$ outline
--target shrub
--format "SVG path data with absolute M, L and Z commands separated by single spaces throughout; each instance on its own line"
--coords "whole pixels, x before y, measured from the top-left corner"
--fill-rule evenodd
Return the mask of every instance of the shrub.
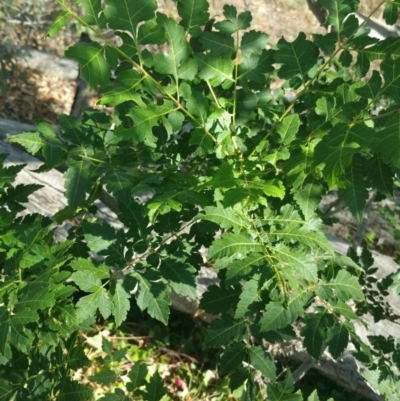
M 201 249 L 208 248 L 207 265 L 218 272 L 219 284 L 209 287 L 200 301 L 200 308 L 216 317 L 209 326 L 203 347 L 223 348 L 218 373 L 230 376 L 231 390 L 243 387 L 242 400 L 302 400 L 301 392 L 294 389 L 290 368 L 278 377 L 275 361 L 264 345 L 299 338 L 309 354 L 317 360 L 326 348 L 334 358 L 339 358 L 350 343 L 355 346 L 354 356 L 365 366 L 365 375 L 386 399 L 398 399 L 400 390 L 397 378 L 400 348 L 393 339 L 371 338 L 372 348 L 362 341 L 352 324 L 370 310 L 383 320 L 390 312 L 379 298 L 370 297 L 370 255 L 366 249 L 360 258 L 352 251 L 349 257 L 336 255 L 325 236 L 323 221 L 319 218 L 318 205 L 323 195 L 336 187 L 352 214 L 361 222 L 370 189 L 385 197 L 393 196 L 394 180 L 400 169 L 399 110 L 400 92 L 400 39 L 374 40 L 352 14 L 359 4 L 357 0 L 319 0 L 329 11 L 327 23 L 334 29 L 325 35 L 314 35 L 311 42 L 303 32 L 291 44 L 282 38 L 275 47 L 267 48 L 268 34 L 250 29 L 251 15 L 226 4 L 221 22 L 209 18 L 207 0 L 177 0 L 178 20 L 157 12 L 156 1 L 81 0 L 86 12 L 81 18 L 59 0 L 55 0 L 65 9 L 48 32 L 52 36 L 73 17 L 100 41 L 75 44 L 64 53 L 80 63 L 82 77 L 102 94 L 99 104 L 114 108 L 113 117 L 97 110 L 87 110 L 82 119 L 60 115 L 60 136 L 45 122 L 36 123 L 37 132 L 21 133 L 11 139 L 33 154 L 41 154 L 45 161 L 40 172 L 63 166 L 68 206 L 56 214 L 54 222 L 40 215 L 17 216 L 35 185 L 13 188 L 12 183 L 21 166 L 1 169 L 1 250 L 2 266 L 0 320 L 0 361 L 4 368 L 0 382 L 0 400 L 87 400 L 92 390 L 72 378 L 75 371 L 89 364 L 78 333 L 90 330 L 99 316 L 119 326 L 126 318 L 132 298 L 143 311 L 167 325 L 170 311 L 170 291 L 195 300 L 196 278 L 203 263 Z M 160 400 L 167 393 L 158 372 L 146 382 L 146 366 L 135 364 L 129 374 L 131 382 L 102 400 L 131 400 L 141 394 L 147 400 Z M 118 229 L 96 220 L 97 200 L 106 196 L 124 228 Z M 76 220 L 65 241 L 54 242 L 54 229 L 70 218 Z M 386 22 L 396 23 L 399 1 L 384 1 Z M 379 283 L 380 295 L 385 295 L 389 286 L 399 290 L 395 275 Z M 117 47 L 101 33 L 105 27 L 114 30 L 121 43 Z M 149 52 L 148 47 L 168 43 L 168 51 Z M 370 70 L 373 60 L 381 60 L 380 70 Z M 103 339 L 103 350 L 111 356 L 110 344 Z M 281 88 L 272 89 L 277 78 L 285 82 Z M 104 363 L 110 379 L 116 376 Z

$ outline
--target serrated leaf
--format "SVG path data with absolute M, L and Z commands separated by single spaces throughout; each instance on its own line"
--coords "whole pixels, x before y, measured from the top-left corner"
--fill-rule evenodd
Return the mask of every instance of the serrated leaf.
M 126 101 L 132 100 L 138 104 L 143 105 L 142 101 L 137 89 L 138 85 L 142 82 L 142 78 L 138 72 L 138 71 L 132 69 L 123 71 L 117 76 L 112 86 L 105 88 L 103 92 L 106 94 L 101 97 L 98 103 L 102 105 L 106 104 L 110 106 L 116 106 Z
M 199 308 L 211 314 L 218 315 L 219 313 L 223 313 L 228 312 L 231 307 L 237 303 L 240 291 L 239 289 L 221 287 L 214 285 L 208 287 L 207 291 L 203 295 L 200 301 Z
M 326 323 L 324 322 L 325 312 L 323 312 L 316 315 L 307 316 L 306 324 L 301 330 L 301 335 L 305 337 L 303 343 L 309 354 L 317 360 L 318 360 L 322 352 L 322 348 L 325 342 L 326 332 L 325 334 L 326 327 Z
M 101 280 L 95 277 L 91 272 L 87 271 L 80 271 L 73 273 L 71 276 L 71 280 L 75 281 L 75 282 L 82 291 L 90 292 L 94 292 L 98 290 L 101 286 L 102 285 Z
M 135 363 L 128 374 L 128 376 L 131 382 L 127 384 L 127 386 L 128 390 L 133 391 L 144 385 L 146 382 L 146 378 L 148 371 L 146 365 L 138 363 Z
M 171 258 L 164 258 L 160 267 L 163 276 L 168 282 L 172 289 L 178 294 L 189 297 L 191 299 L 195 299 L 197 291 L 196 278 L 196 269 L 190 265 Z
M 241 258 L 250 252 L 259 252 L 264 250 L 264 245 L 255 241 L 252 237 L 247 234 L 237 233 L 224 233 L 222 238 L 215 241 L 210 248 L 208 254 L 208 259 L 213 259 L 235 255 L 237 258 Z
M 89 379 L 97 383 L 105 385 L 108 385 L 116 382 L 117 377 L 116 373 L 112 370 L 108 370 L 106 371 L 102 371 L 95 374 L 96 375 L 89 376 Z
M 246 380 L 250 378 L 251 375 L 250 368 L 238 367 L 233 373 L 230 378 L 230 382 L 229 386 L 231 390 L 232 391 L 233 391 L 240 387 Z
M 266 256 L 258 253 L 252 253 L 243 259 L 234 260 L 227 266 L 226 279 L 226 285 L 233 285 L 239 282 L 247 277 L 259 266 L 266 260 Z
M 224 375 L 228 373 L 237 369 L 241 365 L 244 360 L 246 356 L 246 346 L 242 343 L 234 343 L 229 347 L 225 350 L 220 360 L 220 364 L 218 370 L 220 376 Z
M 24 147 L 29 153 L 33 155 L 40 151 L 45 144 L 45 143 L 38 132 L 25 132 L 18 134 L 11 137 L 7 140 L 11 143 L 17 143 Z
M 340 270 L 335 279 L 329 282 L 320 284 L 321 287 L 326 287 L 333 290 L 338 298 L 343 301 L 347 301 L 350 299 L 355 299 L 362 300 L 365 298 L 361 287 L 356 277 L 350 275 L 350 273 L 344 270 Z
M 372 186 L 378 190 L 382 194 L 389 197 L 393 196 L 393 190 L 394 186 L 393 177 L 391 173 L 391 169 L 388 165 L 384 163 L 378 155 L 376 155 L 368 160 L 366 169 L 369 176 L 371 180 Z
M 317 266 L 315 261 L 311 255 L 302 251 L 290 248 L 281 243 L 280 243 L 273 247 L 272 251 L 276 259 L 280 266 L 280 269 L 290 268 L 295 270 L 298 274 L 299 278 L 315 283 L 318 281 L 317 270 Z
M 169 55 L 167 56 L 161 53 L 157 53 L 154 57 L 154 67 L 159 73 L 173 75 L 175 79 L 175 84 L 178 85 L 178 70 L 181 62 L 187 59 L 189 55 L 189 47 L 186 40 L 185 32 L 182 26 L 179 25 L 172 19 L 163 14 L 158 14 L 157 19 L 157 23 L 164 29 L 166 37 L 169 43 L 170 47 Z
M 128 31 L 135 35 L 137 26 L 140 22 L 149 20 L 154 18 L 157 8 L 157 4 L 156 0 L 140 0 L 140 6 L 136 3 L 138 2 L 114 0 L 107 0 L 106 2 L 107 6 L 104 11 L 109 27 L 116 30 Z
M 350 211 L 357 221 L 361 223 L 363 219 L 364 211 L 367 199 L 368 199 L 369 193 L 365 185 L 364 176 L 363 163 L 363 159 L 354 157 L 352 163 L 347 170 L 345 177 L 350 184 L 345 188 L 339 190 L 339 196 L 344 200 Z
M 299 206 L 304 216 L 306 221 L 314 215 L 315 215 L 315 211 L 322 198 L 324 192 L 324 188 L 319 184 L 317 180 L 313 179 L 312 182 L 306 183 L 302 188 L 294 190 L 293 198 Z
M 112 313 L 115 319 L 115 323 L 117 327 L 121 325 L 121 323 L 125 321 L 128 312 L 130 308 L 130 295 L 123 287 L 123 280 L 113 280 L 111 287 L 110 292 L 112 303 Z
M 9 331 L 10 327 L 10 315 L 8 311 L 4 306 L 0 306 L 0 354 L 4 355 L 6 345 Z
M 301 31 L 295 41 L 291 42 L 287 42 L 283 37 L 279 40 L 277 45 L 278 49 L 274 54 L 276 62 L 282 65 L 278 71 L 279 77 L 283 79 L 290 79 L 297 75 L 300 75 L 304 82 L 306 80 L 309 70 L 316 65 L 319 52 L 315 44 L 307 40 L 305 34 Z
M 248 10 L 237 15 L 237 10 L 234 6 L 230 5 L 224 5 L 223 9 L 223 13 L 226 19 L 226 20 L 216 23 L 215 26 L 221 33 L 227 34 L 231 34 L 240 30 L 247 29 L 250 25 L 252 18 L 251 14 Z
M 160 401 L 162 397 L 166 394 L 167 394 L 167 390 L 164 385 L 163 381 L 159 373 L 156 371 L 150 379 L 150 381 L 145 385 L 146 389 L 146 393 L 144 395 L 144 399 L 148 401 Z
M 389 165 L 391 164 L 396 167 L 400 169 L 400 159 L 398 156 L 400 153 L 400 121 L 399 119 L 400 113 L 396 112 L 390 117 L 386 120 L 382 130 L 377 133 L 374 139 L 374 151 L 381 154 L 380 155 L 383 162 Z M 399 80 L 399 95 L 400 93 L 400 78 Z M 399 72 L 400 75 L 400 69 Z
M 268 74 L 274 71 L 273 62 L 274 64 L 273 54 L 271 50 L 267 50 L 263 49 L 260 55 L 252 55 L 244 58 L 239 65 L 239 82 L 248 81 L 259 84 L 264 84 L 267 80 Z
M 78 43 L 68 48 L 65 52 L 66 56 L 75 60 L 80 64 L 81 77 L 88 82 L 90 90 L 94 90 L 98 84 L 102 88 L 108 85 L 111 77 L 111 71 L 110 66 L 103 56 L 104 48 L 98 42 L 93 42 L 89 43 Z
M 348 344 L 348 340 L 349 334 L 344 324 L 337 324 L 330 328 L 328 332 L 328 339 L 327 344 L 329 348 L 329 351 L 335 359 L 339 358 L 346 348 Z
M 177 7 L 179 16 L 182 18 L 181 23 L 188 32 L 192 34 L 196 32 L 196 28 L 206 24 L 209 19 L 209 2 L 206 0 L 178 0 L 178 4 Z
M 225 55 L 231 57 L 235 50 L 235 45 L 233 37 L 216 32 L 203 32 L 199 39 L 205 49 L 211 51 L 209 52 L 218 55 Z
M 85 386 L 75 381 L 71 381 L 70 379 L 65 379 L 55 387 L 58 390 L 57 401 L 85 401 L 92 395 L 92 390 Z
M 95 265 L 91 259 L 76 258 L 76 259 L 71 260 L 70 265 L 73 269 L 77 271 L 88 272 L 92 274 L 95 277 L 99 279 L 104 279 L 109 277 L 109 267 L 103 264 L 97 265 Z
M 265 49 L 268 39 L 268 35 L 265 33 L 253 30 L 249 31 L 250 32 L 245 32 L 242 38 L 240 47 L 243 57 L 248 57 L 252 55 L 260 55 L 263 49 Z
M 208 330 L 203 344 L 203 348 L 217 347 L 228 344 L 234 341 L 240 341 L 244 335 L 245 327 L 245 321 L 241 319 L 239 320 L 235 319 L 229 315 L 225 315 L 219 319 L 213 320 Z
M 248 349 L 248 352 L 252 365 L 261 372 L 264 376 L 272 381 L 274 381 L 276 377 L 276 370 L 274 361 L 271 355 L 264 350 L 262 346 L 256 346 Z
M 168 289 L 167 285 L 160 281 L 155 280 L 159 280 L 159 276 L 153 271 L 148 269 L 145 275 L 141 274 L 135 272 L 134 276 L 139 281 L 139 289 L 136 295 L 137 304 L 141 310 L 147 309 L 150 316 L 160 321 L 166 325 L 167 324 L 170 311 L 169 308 L 171 301 L 168 295 Z
M 232 60 L 227 57 L 219 55 L 207 54 L 196 54 L 195 59 L 197 62 L 199 69 L 199 77 L 204 80 L 208 81 L 214 87 L 218 86 L 227 81 L 227 85 L 233 84 L 233 79 L 232 75 L 234 66 Z
M 295 138 L 295 136 L 298 131 L 301 124 L 300 118 L 298 114 L 292 114 L 285 117 L 282 121 L 277 124 L 276 131 L 279 136 L 279 143 L 282 143 L 284 145 L 289 145 Z
M 235 313 L 235 318 L 242 318 L 250 314 L 258 312 L 259 308 L 258 302 L 260 299 L 259 291 L 259 287 L 260 275 L 258 274 L 244 284 L 240 295 L 240 299 L 237 305 Z
M 239 230 L 242 229 L 246 230 L 250 228 L 250 223 L 236 210 L 229 207 L 227 208 L 223 207 L 220 203 L 216 206 L 209 206 L 205 207 L 205 214 L 198 215 L 204 220 L 208 220 L 218 224 L 223 229 L 231 228 Z
M 113 352 L 113 346 L 111 342 L 106 337 L 102 336 L 102 349 L 107 355 L 111 356 Z
M 290 311 L 280 304 L 276 302 L 271 302 L 265 307 L 265 311 L 260 321 L 260 331 L 272 331 L 280 329 L 285 327 L 292 322 L 292 317 Z
M 68 203 L 71 208 L 75 208 L 81 204 L 85 200 L 87 191 L 89 193 L 90 187 L 89 172 L 85 165 L 85 162 L 82 160 L 72 167 L 69 167 L 67 171 L 64 174 L 64 186 L 66 190 L 65 194 L 68 200 Z

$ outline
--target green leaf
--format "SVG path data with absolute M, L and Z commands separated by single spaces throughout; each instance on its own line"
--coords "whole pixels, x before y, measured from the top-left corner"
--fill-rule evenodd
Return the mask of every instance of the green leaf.
M 282 64 L 278 72 L 279 77 L 283 79 L 290 79 L 297 75 L 300 75 L 304 82 L 307 78 L 308 72 L 316 65 L 319 52 L 315 44 L 307 40 L 305 35 L 302 31 L 298 36 L 294 42 L 288 42 L 283 38 L 280 39 L 277 44 L 278 50 L 276 50 L 274 55 L 277 63 Z
M 357 221 L 361 223 L 363 219 L 365 206 L 369 195 L 369 193 L 365 185 L 364 177 L 363 162 L 360 155 L 360 158 L 354 158 L 351 166 L 347 169 L 345 177 L 350 184 L 344 189 L 340 189 L 338 193 L 340 197 L 344 200 L 350 211 Z
M 348 343 L 349 334 L 344 324 L 337 324 L 331 328 L 328 332 L 328 339 L 327 344 L 329 348 L 329 351 L 335 359 L 339 358 L 347 347 Z
M 109 86 L 104 89 L 105 95 L 101 97 L 98 103 L 102 105 L 116 106 L 124 102 L 131 100 L 135 101 L 137 104 L 142 105 L 142 101 L 140 96 L 138 93 L 138 87 L 142 81 L 142 78 L 138 72 L 138 71 L 132 69 L 123 71 L 117 76 L 112 86 Z
M 265 262 L 266 256 L 258 253 L 252 253 L 243 259 L 234 260 L 227 266 L 226 279 L 226 285 L 233 285 L 239 282 L 247 277 L 259 266 L 264 262 Z
M 124 289 L 122 280 L 114 280 L 111 284 L 110 292 L 112 303 L 112 313 L 115 319 L 115 323 L 118 328 L 126 319 L 127 314 L 130 308 L 130 294 Z
M 301 330 L 301 335 L 305 337 L 303 343 L 309 354 L 317 360 L 318 360 L 322 352 L 322 348 L 325 342 L 326 332 L 325 312 L 314 315 L 308 315 L 305 320 L 305 326 Z
M 249 31 L 250 32 L 245 32 L 242 38 L 241 42 L 240 49 L 244 58 L 246 58 L 252 55 L 260 55 L 265 47 L 267 43 L 268 39 L 268 35 L 265 33 L 253 30 Z
M 375 156 L 368 160 L 366 169 L 371 180 L 372 186 L 378 190 L 382 194 L 389 197 L 393 196 L 393 192 L 394 184 L 393 179 L 392 172 L 389 166 L 383 162 L 379 156 Z
M 232 371 L 234 371 L 240 366 L 241 366 L 246 356 L 247 350 L 246 346 L 242 343 L 234 343 L 225 350 L 220 360 L 220 364 L 218 369 L 220 377 Z
M 148 370 L 145 364 L 139 363 L 135 363 L 131 369 L 128 374 L 128 376 L 131 382 L 127 384 L 127 387 L 129 391 L 133 391 L 144 385 L 146 382 L 146 377 L 148 373 Z
M 390 117 L 386 120 L 382 130 L 376 133 L 374 140 L 374 151 L 380 154 L 383 162 L 389 165 L 392 164 L 395 168 L 400 168 L 400 159 L 398 156 L 400 153 L 400 123 L 399 119 L 400 113 L 396 112 Z
M 384 78 L 384 85 L 380 94 L 384 94 L 389 97 L 396 101 L 400 94 L 400 58 L 393 59 L 387 56 L 381 63 L 380 70 Z
M 75 60 L 80 64 L 81 77 L 89 83 L 89 89 L 92 90 L 98 85 L 103 88 L 107 86 L 111 77 L 111 70 L 109 65 L 103 55 L 104 48 L 98 43 L 93 42 L 89 43 L 78 43 L 68 48 L 65 52 L 66 56 Z
M 85 386 L 75 381 L 71 381 L 70 379 L 62 379 L 64 380 L 55 387 L 59 392 L 57 396 L 57 401 L 85 401 L 92 395 L 92 390 Z
M 256 346 L 248 349 L 248 352 L 252 365 L 261 372 L 264 376 L 272 381 L 274 381 L 276 377 L 276 370 L 274 361 L 271 355 L 264 350 L 262 346 Z
M 150 381 L 145 385 L 146 389 L 146 393 L 144 395 L 144 399 L 148 401 L 160 401 L 167 392 L 167 390 L 164 385 L 163 381 L 161 378 L 160 374 L 156 371 L 150 379 Z
M 221 318 L 212 321 L 208 330 L 203 344 L 203 348 L 217 347 L 228 344 L 231 342 L 235 341 L 237 342 L 241 340 L 244 334 L 245 328 L 245 321 L 241 319 L 239 320 L 235 319 L 229 315 L 225 315 Z
M 38 132 L 25 132 L 18 134 L 11 137 L 7 140 L 11 143 L 17 143 L 24 147 L 27 151 L 33 155 L 40 151 L 45 144 L 45 143 Z
M 92 259 L 77 258 L 70 261 L 70 265 L 74 270 L 78 271 L 87 272 L 99 279 L 104 279 L 109 278 L 109 267 L 103 264 L 99 265 L 95 265 Z
M 50 37 L 55 37 L 60 30 L 65 26 L 67 25 L 69 18 L 70 14 L 69 11 L 63 11 L 62 14 L 61 12 L 47 31 L 45 35 L 45 37 L 49 36 Z
M 176 85 L 178 85 L 178 70 L 181 62 L 187 59 L 189 54 L 189 47 L 186 40 L 185 32 L 182 26 L 180 26 L 172 19 L 163 14 L 158 14 L 157 19 L 157 23 L 165 30 L 165 34 L 170 46 L 169 56 L 167 56 L 161 53 L 157 53 L 154 57 L 154 66 L 157 71 L 163 74 L 169 74 L 174 76 Z
M 0 306 L 0 354 L 4 355 L 10 327 L 10 315 L 8 311 L 4 306 Z
M 89 379 L 96 382 L 97 383 L 105 385 L 108 385 L 116 382 L 117 377 L 116 373 L 112 370 L 108 370 L 106 371 L 102 371 L 95 374 L 96 375 L 89 376 Z
M 163 277 L 167 280 L 172 289 L 178 294 L 194 299 L 196 298 L 196 291 L 197 287 L 196 282 L 196 270 L 193 266 L 171 258 L 164 258 L 160 267 Z
M 73 273 L 71 276 L 71 280 L 75 281 L 75 282 L 82 291 L 90 292 L 94 292 L 100 289 L 101 285 L 102 284 L 100 279 L 96 278 L 91 272 L 85 271 L 80 271 Z
M 216 240 L 210 248 L 208 253 L 208 257 L 210 260 L 213 259 L 235 255 L 238 259 L 244 256 L 250 252 L 264 251 L 264 245 L 255 241 L 252 237 L 247 234 L 224 233 L 221 239 Z
M 205 50 L 209 50 L 211 54 L 221 55 L 225 55 L 230 57 L 234 54 L 235 50 L 235 45 L 233 37 L 225 35 L 220 33 L 214 32 L 203 32 L 199 39 L 203 46 Z
M 304 216 L 305 220 L 310 219 L 314 214 L 315 216 L 315 211 L 321 200 L 324 192 L 324 188 L 320 185 L 316 179 L 313 179 L 312 182 L 307 183 L 301 188 L 292 191 L 294 192 L 293 197 L 296 202 L 300 208 Z
M 328 10 L 328 17 L 325 23 L 326 27 L 327 26 L 331 25 L 336 28 L 337 35 L 340 36 L 344 19 L 351 13 L 357 11 L 359 1 L 337 0 L 333 2 L 330 0 L 318 0 L 319 4 L 324 7 Z
M 250 25 L 252 19 L 251 12 L 247 11 L 241 13 L 237 17 L 237 10 L 234 6 L 228 5 L 224 5 L 223 9 L 223 13 L 226 19 L 226 20 L 214 24 L 217 29 L 222 33 L 229 35 L 240 30 L 247 29 Z
M 251 377 L 251 372 L 249 368 L 239 367 L 233 372 L 233 373 L 230 378 L 230 382 L 229 386 L 231 390 L 232 391 L 233 391 L 240 387 L 247 380 Z
M 211 285 L 203 295 L 200 301 L 199 308 L 211 314 L 217 315 L 220 313 L 224 313 L 229 311 L 232 305 L 236 305 L 239 296 L 240 290 L 229 287 L 230 288 L 220 287 L 215 285 Z
M 148 268 L 145 274 L 134 272 L 134 277 L 139 281 L 139 289 L 136 295 L 137 304 L 141 310 L 147 309 L 150 316 L 160 321 L 166 325 L 168 322 L 169 312 L 169 306 L 171 301 L 168 295 L 168 288 L 164 283 L 160 281 L 157 272 Z
M 293 248 L 290 248 L 281 243 L 279 243 L 271 249 L 279 265 L 280 270 L 287 269 L 289 266 L 297 272 L 300 279 L 304 279 L 313 283 L 317 283 L 318 279 L 317 272 L 317 266 L 315 261 L 313 257 L 309 254 Z
M 204 209 L 206 213 L 205 215 L 201 214 L 197 217 L 200 217 L 204 220 L 208 220 L 217 223 L 220 227 L 224 229 L 231 228 L 238 230 L 242 229 L 246 230 L 250 228 L 250 224 L 243 215 L 241 215 L 239 211 L 231 208 L 230 207 L 226 208 L 219 204 L 216 206 L 208 206 Z
M 395 25 L 399 17 L 399 14 L 398 5 L 393 3 L 387 3 L 385 7 L 383 14 L 383 17 L 387 25 Z
M 358 300 L 364 300 L 364 294 L 360 285 L 356 277 L 350 275 L 350 273 L 344 270 L 340 270 L 335 279 L 329 282 L 320 284 L 321 287 L 333 290 L 336 295 L 339 299 L 343 301 L 347 301 L 351 299 Z
M 0 379 L 0 401 L 8 401 L 12 399 L 13 398 L 12 393 L 13 393 L 18 390 L 16 388 L 11 386 L 10 383 L 2 379 Z
M 90 190 L 90 186 L 89 173 L 85 163 L 82 159 L 80 162 L 76 163 L 73 167 L 69 167 L 67 171 L 64 174 L 64 186 L 66 190 L 65 194 L 68 200 L 68 203 L 71 208 L 75 208 L 79 206 L 85 199 L 86 195 Z
M 220 55 L 206 54 L 196 54 L 195 59 L 197 62 L 199 69 L 199 77 L 204 80 L 208 81 L 214 87 L 218 86 L 224 83 L 223 87 L 226 88 L 230 86 L 233 82 L 233 78 L 232 76 L 234 65 L 231 59 L 225 56 Z
M 289 309 L 287 309 L 282 305 L 276 302 L 271 302 L 265 307 L 265 311 L 260 321 L 260 331 L 273 331 L 284 328 L 294 320 L 292 315 Z
M 104 16 L 102 12 L 102 4 L 101 0 L 79 0 L 76 2 L 84 5 L 85 13 L 83 17 L 83 21 L 89 25 L 95 25 L 100 28 L 106 28 L 105 20 Z
M 298 114 L 292 114 L 287 116 L 280 122 L 277 124 L 276 131 L 279 135 L 279 140 L 278 142 L 284 145 L 289 145 L 295 138 L 296 133 L 298 132 L 299 128 L 302 123 L 301 122 Z
M 136 2 L 113 0 L 106 0 L 107 7 L 105 8 L 104 13 L 109 27 L 116 30 L 128 31 L 136 37 L 136 30 L 139 23 L 154 18 L 157 8 L 157 4 L 156 0 L 140 0 L 140 7 Z
M 235 313 L 235 318 L 242 318 L 253 313 L 258 312 L 260 306 L 258 301 L 260 300 L 259 287 L 260 275 L 258 274 L 244 284 L 240 295 L 240 299 L 237 305 Z
M 178 13 L 181 18 L 181 25 L 192 35 L 197 32 L 197 29 L 201 26 L 205 25 L 209 20 L 209 2 L 206 0 L 178 0 L 178 6 L 177 4 Z

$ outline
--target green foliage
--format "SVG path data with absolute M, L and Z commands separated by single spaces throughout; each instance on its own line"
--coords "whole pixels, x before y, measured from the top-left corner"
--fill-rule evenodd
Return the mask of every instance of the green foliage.
M 55 0 L 64 10 L 49 31 L 51 37 L 72 17 L 99 37 L 99 42 L 72 45 L 65 54 L 79 62 L 83 79 L 102 93 L 98 104 L 114 107 L 112 118 L 101 111 L 86 110 L 82 120 L 60 115 L 60 136 L 45 122 L 37 122 L 37 132 L 24 132 L 10 139 L 33 154 L 40 153 L 46 162 L 40 172 L 63 166 L 68 207 L 58 212 L 54 221 L 36 214 L 17 217 L 28 197 L 38 186 L 12 187 L 21 166 L 0 169 L 0 256 L 2 261 L 0 287 L 0 364 L 5 367 L 0 384 L 1 393 L 14 400 L 58 399 L 89 400 L 91 389 L 74 379 L 74 372 L 89 365 L 79 333 L 88 331 L 99 321 L 112 320 L 117 327 L 125 321 L 132 302 L 165 325 L 169 323 L 172 290 L 193 300 L 196 296 L 196 278 L 203 263 L 201 248 L 208 248 L 208 264 L 218 271 L 219 284 L 210 285 L 200 301 L 200 308 L 216 317 L 207 328 L 203 348 L 224 348 L 218 373 L 230 376 L 230 390 L 241 391 L 242 400 L 257 400 L 266 395 L 272 400 L 302 400 L 290 372 L 278 376 L 274 358 L 265 350 L 265 342 L 296 338 L 296 319 L 301 318 L 300 334 L 307 352 L 317 360 L 327 346 L 333 357 L 338 359 L 350 342 L 356 346 L 358 359 L 369 368 L 368 378 L 387 397 L 398 395 L 398 380 L 380 353 L 389 354 L 390 363 L 398 366 L 398 345 L 382 350 L 382 341 L 375 341 L 373 351 L 356 335 L 353 322 L 369 311 L 370 298 L 368 253 L 350 258 L 337 256 L 327 240 L 317 208 L 323 195 L 336 187 L 353 216 L 361 222 L 370 190 L 391 197 L 400 165 L 399 121 L 400 75 L 399 39 L 373 40 L 350 13 L 358 8 L 357 0 L 320 0 L 330 13 L 327 21 L 336 31 L 308 40 L 303 32 L 291 43 L 282 38 L 275 47 L 267 48 L 267 34 L 250 29 L 251 14 L 225 5 L 222 22 L 210 19 L 206 0 L 176 0 L 180 22 L 157 11 L 156 0 L 116 1 L 81 0 L 85 14 L 79 18 L 62 0 Z M 102 400 L 161 400 L 168 392 L 160 372 L 150 374 L 144 364 L 134 363 L 128 374 L 129 384 L 105 395 Z M 106 193 L 114 199 L 113 209 L 123 227 L 117 230 L 97 219 L 98 201 Z M 55 242 L 54 229 L 68 219 L 78 220 L 65 241 Z M 106 386 L 118 379 L 114 370 L 107 369 L 90 376 L 92 381 Z M 387 3 L 384 18 L 393 24 L 398 2 Z M 114 30 L 121 43 L 118 47 L 101 34 L 104 27 Z M 380 283 L 382 292 L 399 284 L 396 276 Z M 371 60 L 382 60 L 380 72 L 369 73 Z M 148 45 L 167 45 L 165 51 L 148 52 Z M 109 359 L 116 358 L 105 339 L 102 345 Z M 285 80 L 282 89 L 271 89 L 277 78 Z M 372 304 L 375 310 L 383 310 L 380 300 Z M 319 399 L 315 391 L 307 399 Z M 114 69 L 115 81 L 109 81 Z

